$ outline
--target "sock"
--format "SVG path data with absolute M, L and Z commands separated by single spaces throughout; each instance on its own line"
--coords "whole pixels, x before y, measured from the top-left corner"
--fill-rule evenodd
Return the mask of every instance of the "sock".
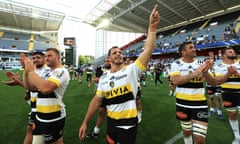
M 142 111 L 138 111 L 138 123 L 140 123 L 142 119 Z
M 171 89 L 169 92 L 169 96 L 171 96 L 173 92 Z
M 214 111 L 213 112 L 215 111 L 213 107 L 210 107 L 210 111 Z
M 192 136 L 188 136 L 190 137 L 184 137 L 184 143 L 187 144 L 193 144 L 193 141 Z
M 96 126 L 94 127 L 94 131 L 93 131 L 95 134 L 99 134 L 101 129 Z
M 238 120 L 230 120 L 229 118 L 229 122 L 231 127 L 233 131 L 233 133 L 236 139 L 237 137 L 239 139 L 240 138 L 239 133 L 239 127 Z
M 217 108 L 217 113 L 218 115 L 222 115 L 222 110 L 218 109 Z
M 176 91 L 174 89 L 174 93 L 173 96 L 176 96 Z
M 146 84 L 144 80 L 143 82 L 143 86 L 147 85 Z
M 41 135 L 33 135 L 33 137 L 32 144 L 45 144 L 44 139 L 45 138 Z

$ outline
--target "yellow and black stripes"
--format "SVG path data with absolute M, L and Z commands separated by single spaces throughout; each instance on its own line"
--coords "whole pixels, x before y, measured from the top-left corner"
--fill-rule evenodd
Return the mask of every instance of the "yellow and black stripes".
M 117 119 L 112 119 L 108 117 L 107 120 L 110 125 L 115 126 L 122 126 L 131 125 L 135 125 L 136 124 L 138 120 L 137 121 L 137 117 L 129 119 L 123 119 L 115 120 Z
M 130 100 L 133 100 L 134 98 L 133 94 L 131 92 L 129 93 L 125 93 L 127 94 L 116 96 L 118 97 L 110 98 L 111 99 L 106 98 L 106 102 L 105 100 L 106 104 L 106 105 L 117 104 L 123 103 Z
M 125 119 L 129 119 L 136 118 L 137 116 L 137 109 L 133 107 L 129 108 L 124 109 L 126 110 L 115 111 L 107 110 L 107 114 L 109 118 L 116 120 Z M 135 103 L 135 101 L 130 101 L 127 103 Z M 127 104 L 126 102 L 125 104 L 119 105 L 122 106 L 123 106 Z
M 176 88 L 176 98 L 189 101 L 197 101 L 206 100 L 205 94 L 205 90 L 203 82 L 203 78 L 202 76 L 198 76 L 183 84 L 177 85 Z M 186 76 L 193 73 L 200 65 L 197 61 L 198 60 L 194 60 L 192 63 L 186 63 L 181 59 L 179 59 L 172 63 L 172 68 L 169 74 L 170 76 L 171 77 Z
M 132 126 L 137 124 L 137 115 L 136 100 L 138 88 L 138 78 L 142 70 L 146 69 L 141 63 L 139 60 L 137 60 L 133 63 L 123 68 L 119 71 L 115 72 L 107 71 L 100 77 L 99 84 L 98 88 L 96 92 L 96 95 L 105 99 L 106 102 L 107 114 L 108 119 L 117 126 Z
M 200 88 L 204 88 L 203 82 L 195 83 L 197 82 L 187 82 L 187 83 L 180 85 L 178 85 L 178 87 L 183 88 L 194 88 L 192 89 L 197 88 L 195 89 Z
M 41 119 L 48 120 L 59 118 L 61 115 L 61 106 L 58 104 L 57 99 L 57 98 L 54 92 L 47 95 L 45 95 L 40 92 L 39 91 L 38 97 L 37 104 L 36 108 L 38 113 L 38 117 Z

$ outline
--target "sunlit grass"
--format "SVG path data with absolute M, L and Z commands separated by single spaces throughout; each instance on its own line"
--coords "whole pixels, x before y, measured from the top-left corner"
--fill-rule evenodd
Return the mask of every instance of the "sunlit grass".
M 168 90 L 167 79 L 163 78 L 164 85 L 159 84 L 156 86 L 147 78 L 147 87 L 142 87 L 142 95 L 141 99 L 143 107 L 143 114 L 142 121 L 138 128 L 137 144 L 162 144 L 177 134 L 181 131 L 179 124 L 175 117 L 175 97 L 168 96 Z M 28 121 L 27 113 L 31 110 L 23 98 L 25 91 L 23 88 L 16 86 L 12 87 L 0 84 L 0 109 L 2 109 L 0 116 L 1 123 L 0 124 L 0 140 L 2 144 L 21 144 L 24 138 L 26 126 Z M 94 84 L 88 89 L 84 76 L 80 85 L 77 81 L 71 81 L 64 97 L 64 103 L 66 104 L 67 114 L 66 124 L 64 130 L 64 144 L 105 144 L 105 123 L 102 127 L 102 130 L 98 139 L 96 140 L 90 140 L 80 141 L 78 137 L 78 131 L 86 112 L 89 102 L 93 96 Z M 207 139 L 207 143 L 212 144 L 218 143 L 219 144 L 224 144 L 231 143 L 233 137 L 224 110 L 224 120 L 220 121 L 215 117 L 211 117 L 209 120 L 209 127 Z M 96 116 L 89 122 L 88 130 L 92 131 L 96 121 Z M 3 71 L 0 71 L 0 80 L 6 80 Z M 178 144 L 183 144 L 182 138 L 175 143 Z

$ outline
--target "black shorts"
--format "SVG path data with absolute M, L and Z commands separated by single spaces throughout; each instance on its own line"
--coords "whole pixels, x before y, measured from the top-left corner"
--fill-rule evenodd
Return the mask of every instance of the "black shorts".
M 64 118 L 62 119 L 61 119 L 57 121 L 47 123 L 43 122 L 41 122 L 38 120 L 36 120 L 36 128 L 40 130 L 41 134 L 44 136 L 44 140 L 46 144 L 50 144 L 55 142 L 60 138 L 63 136 L 63 130 L 65 123 L 65 118 Z
M 107 135 L 113 140 L 115 144 L 134 144 L 136 142 L 137 128 L 137 123 L 135 126 L 128 129 L 125 129 L 117 127 L 108 122 L 107 125 Z
M 240 95 L 239 93 L 229 92 L 222 92 L 222 96 L 224 103 L 224 107 L 227 108 L 231 108 L 235 107 L 240 106 Z M 229 102 L 227 105 L 226 102 Z
M 183 121 L 195 120 L 199 121 L 208 122 L 208 107 L 207 102 L 206 100 L 202 101 L 188 101 L 184 100 L 176 99 L 176 104 L 177 102 L 176 109 L 176 118 Z
M 87 74 L 86 77 L 86 79 L 88 82 L 92 80 L 92 74 Z
M 31 112 L 29 116 L 29 119 L 28 124 L 32 129 L 32 135 L 41 135 L 41 133 L 40 128 L 39 130 L 36 126 L 36 112 Z
M 217 87 L 207 86 L 206 89 L 206 91 L 208 95 L 212 95 L 216 93 L 221 93 L 221 87 Z

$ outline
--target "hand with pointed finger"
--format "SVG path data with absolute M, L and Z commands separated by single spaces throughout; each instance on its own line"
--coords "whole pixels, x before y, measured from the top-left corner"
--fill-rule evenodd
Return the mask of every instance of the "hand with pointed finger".
M 160 16 L 157 9 L 158 9 L 158 5 L 156 4 L 153 9 L 151 14 L 150 17 L 149 22 L 150 20 L 150 24 L 152 28 L 152 29 L 156 29 L 156 28 L 160 21 Z

